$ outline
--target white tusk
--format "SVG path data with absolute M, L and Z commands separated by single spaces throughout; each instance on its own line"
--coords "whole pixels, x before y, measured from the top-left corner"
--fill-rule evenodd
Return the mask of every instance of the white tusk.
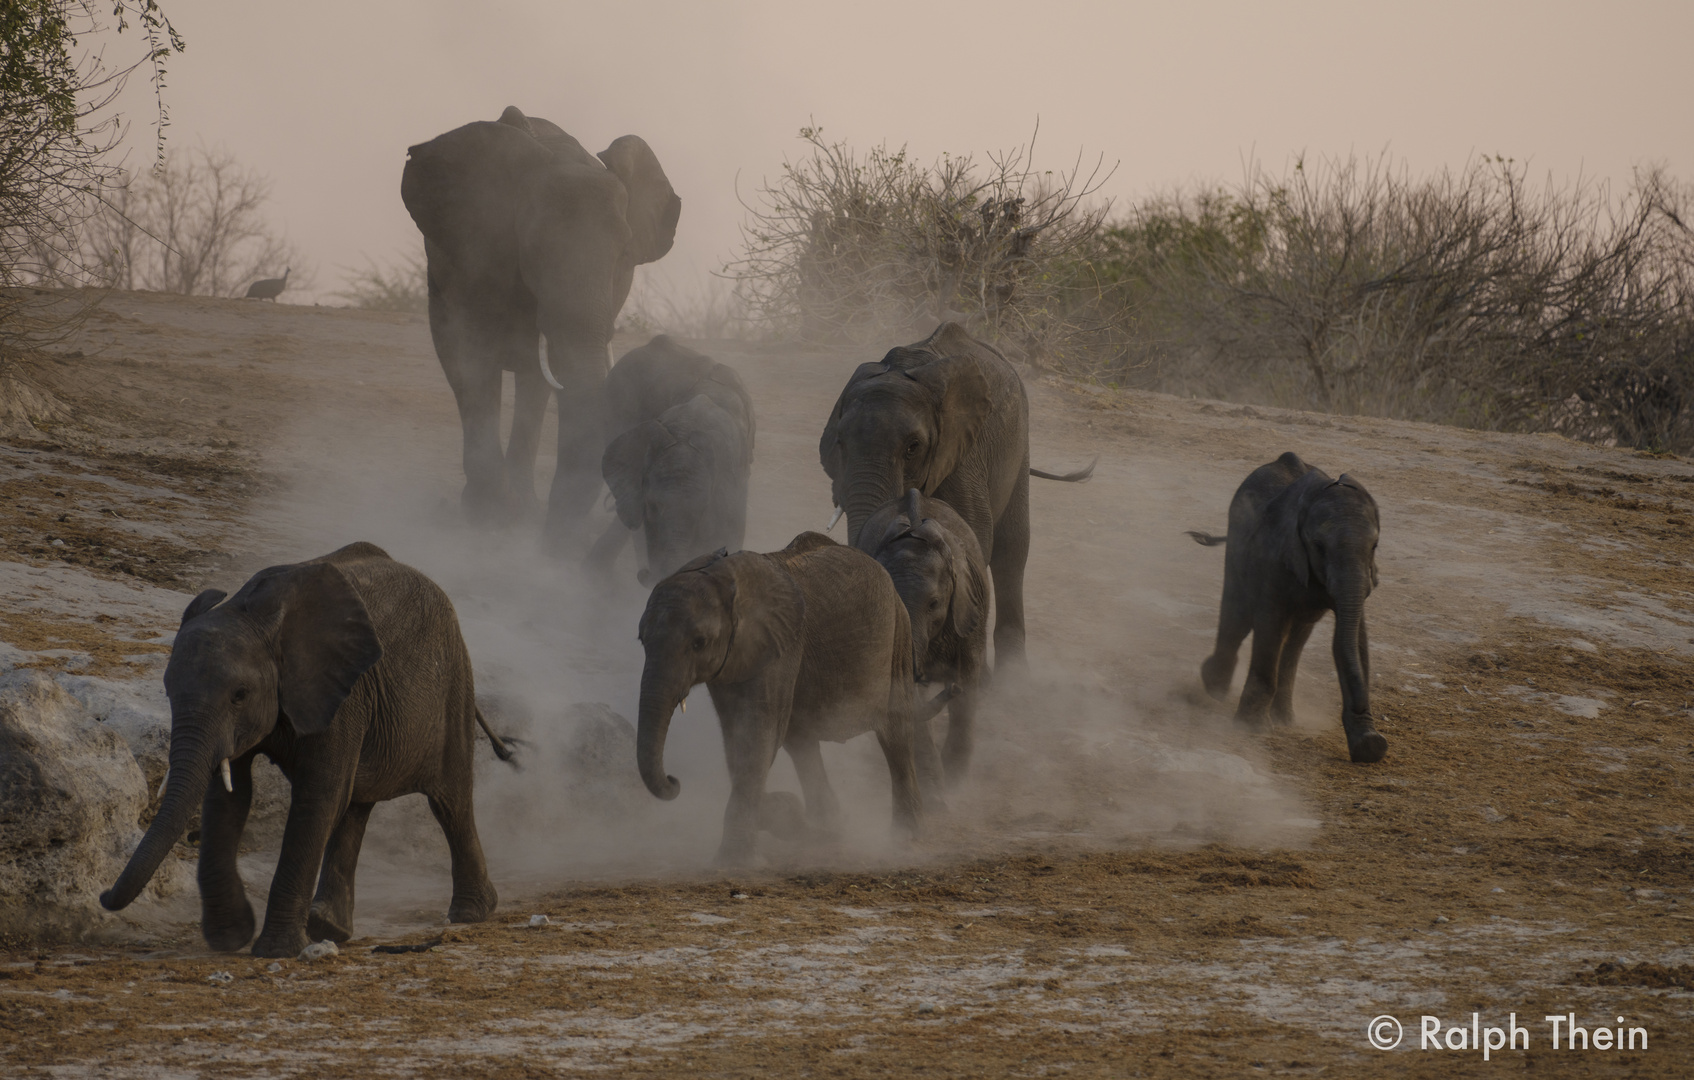
M 680 708 L 683 713 L 686 713 L 686 698 L 680 704 Z
M 167 769 L 161 781 L 155 798 L 162 798 L 168 783 L 169 769 L 167 765 Z
M 233 793 L 233 788 L 229 758 L 224 758 L 221 763 L 221 775 L 226 792 Z
M 826 528 L 826 533 L 832 531 L 834 527 L 840 519 L 843 513 L 843 509 L 837 506 Z
M 546 341 L 544 337 L 541 341 L 538 354 L 540 370 L 546 382 L 555 390 L 564 390 L 563 385 L 556 380 L 550 368 Z

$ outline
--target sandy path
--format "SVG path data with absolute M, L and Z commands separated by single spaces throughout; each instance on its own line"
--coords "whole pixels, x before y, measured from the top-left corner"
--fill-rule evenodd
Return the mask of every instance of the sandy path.
M 1571 443 L 1119 393 L 1031 377 L 1034 460 L 1054 468 L 1101 456 L 1089 485 L 1033 484 L 1035 535 L 1027 586 L 1033 684 L 990 705 L 974 779 L 915 850 L 889 846 L 886 779 L 868 739 L 834 749 L 828 762 L 851 816 L 847 840 L 830 852 L 770 849 L 768 869 L 727 882 L 709 869 L 726 782 L 706 696 L 673 729 L 668 759 L 685 795 L 660 805 L 635 786 L 588 808 L 561 785 L 559 714 L 572 701 L 602 701 L 633 717 L 640 591 L 598 588 L 537 557 L 531 532 L 489 536 L 459 524 L 457 421 L 421 319 L 136 295 L 90 332 L 158 383 L 209 379 L 243 419 L 226 429 L 276 484 L 241 501 L 228 567 L 201 574 L 225 587 L 257 567 L 368 538 L 434 575 L 456 600 L 484 690 L 528 709 L 536 760 L 516 776 L 488 762 L 479 780 L 479 818 L 506 904 L 494 924 L 451 931 L 436 953 L 373 958 L 361 947 L 328 968 L 201 955 L 189 926 L 155 959 L 120 949 L 87 966 L 53 952 L 9 961 L 29 979 L 0 985 L 0 1017 L 51 1038 L 8 1050 L 16 1067 L 80 1061 L 101 1069 L 136 1051 L 146 1065 L 234 1075 L 445 1067 L 465 1076 L 612 1067 L 630 1072 L 861 1071 L 921 1064 L 945 1074 L 1308 1072 L 1327 1068 L 1440 1076 L 1465 1054 L 1371 1051 L 1363 1027 L 1377 1013 L 1534 1018 L 1534 1049 L 1510 1065 L 1674 1075 L 1694 1059 L 1686 1034 L 1691 886 L 1688 710 L 1694 640 L 1690 465 Z M 1376 698 L 1391 757 L 1372 769 L 1347 765 L 1325 625 L 1307 649 L 1294 731 L 1258 738 L 1232 728 L 1227 707 L 1196 700 L 1196 667 L 1211 646 L 1222 558 L 1183 537 L 1183 528 L 1221 530 L 1230 493 L 1249 469 L 1288 449 L 1366 482 L 1382 507 L 1381 587 L 1370 603 Z M 720 343 L 703 346 L 744 374 L 760 417 L 748 547 L 768 551 L 829 517 L 816 433 L 850 367 L 862 359 Z M 417 940 L 436 934 L 447 881 L 435 826 L 413 800 L 377 811 L 361 870 L 359 932 Z M 1550 1056 L 1541 1015 L 1574 1009 L 1592 1018 L 1626 1012 L 1653 1030 L 1650 1054 Z M 160 1025 L 169 1010 L 216 998 L 223 1018 L 178 1039 Z M 353 1030 L 303 1029 L 317 987 L 331 990 Z M 1611 986 L 1591 985 L 1600 960 L 1660 964 Z M 274 857 L 259 851 L 243 861 L 257 901 Z M 533 934 L 505 923 L 548 911 L 554 925 Z M 86 1002 L 79 1014 L 51 1003 L 58 992 Z M 784 761 L 772 786 L 794 788 Z

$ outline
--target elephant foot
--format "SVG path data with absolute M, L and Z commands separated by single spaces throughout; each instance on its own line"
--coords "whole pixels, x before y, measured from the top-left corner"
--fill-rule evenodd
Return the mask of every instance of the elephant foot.
M 1271 726 L 1279 728 L 1285 728 L 1292 727 L 1295 722 L 1294 712 L 1291 705 L 1285 707 L 1273 706 L 1268 714 L 1268 720 Z
M 1233 677 L 1234 663 L 1220 658 L 1214 655 L 1202 663 L 1201 674 L 1202 684 L 1207 694 L 1215 700 L 1222 701 L 1227 699 L 1230 684 Z
M 809 839 L 811 831 L 805 819 L 804 804 L 799 797 L 789 792 L 766 792 L 760 806 L 758 828 L 786 841 L 797 842 Z
M 203 913 L 202 924 L 203 938 L 211 949 L 222 952 L 236 952 L 246 946 L 253 938 L 257 925 L 251 905 L 243 897 L 239 917 L 224 919 L 215 919 Z
M 1235 723 L 1244 727 L 1255 734 L 1262 734 L 1271 727 L 1266 713 L 1262 711 L 1244 712 L 1238 710 L 1234 717 Z
M 1377 763 L 1385 757 L 1387 750 L 1387 739 L 1376 731 L 1372 722 L 1368 716 L 1361 718 L 1346 726 L 1350 760 L 1355 763 Z
M 352 925 L 351 912 L 336 911 L 334 906 L 324 901 L 315 901 L 308 916 L 306 930 L 310 941 L 328 940 L 340 944 L 352 938 Z
M 453 923 L 471 923 L 484 921 L 496 911 L 498 900 L 497 892 L 492 884 L 485 879 L 475 892 L 467 894 L 455 893 L 448 910 L 448 920 Z
M 312 941 L 302 926 L 284 930 L 272 930 L 268 928 L 254 943 L 251 950 L 253 956 L 268 958 L 296 958 Z
M 753 866 L 756 858 L 754 846 L 751 842 L 732 842 L 727 838 L 721 843 L 713 863 L 719 867 L 729 869 L 744 869 Z

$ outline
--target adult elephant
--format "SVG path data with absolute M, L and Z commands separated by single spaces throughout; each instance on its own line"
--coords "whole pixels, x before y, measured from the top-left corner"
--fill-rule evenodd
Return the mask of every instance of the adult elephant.
M 832 483 L 833 502 L 847 515 L 849 542 L 858 547 L 860 530 L 878 509 L 913 488 L 946 502 L 971 529 L 991 572 L 996 608 L 994 635 L 996 664 L 1023 664 L 1025 649 L 1023 578 L 1030 538 L 1028 487 L 1030 475 L 1072 482 L 1088 479 L 1093 466 L 1063 476 L 1031 470 L 1028 445 L 1028 399 L 1020 376 L 1002 354 L 949 321 L 920 343 L 891 350 L 880 362 L 859 365 L 839 397 L 820 437 L 820 460 Z
M 1370 663 L 1363 605 L 1379 579 L 1375 559 L 1380 527 L 1377 505 L 1361 483 L 1346 473 L 1334 479 L 1290 452 L 1250 473 L 1232 498 L 1226 537 L 1191 530 L 1188 534 L 1205 547 L 1228 543 L 1215 651 L 1201 666 L 1206 691 L 1220 701 L 1227 695 L 1242 642 L 1250 632 L 1253 638 L 1248 674 L 1235 719 L 1252 725 L 1293 723 L 1293 691 L 1300 655 L 1315 625 L 1327 611 L 1336 613 L 1332 650 L 1342 692 L 1344 728 L 1352 762 L 1377 763 L 1386 755 L 1387 741 L 1375 728 L 1369 699 Z
M 544 538 L 555 553 L 568 544 L 599 489 L 599 456 L 604 444 L 599 407 L 614 323 L 631 287 L 635 265 L 660 259 L 672 246 L 681 204 L 651 149 L 638 136 L 624 135 L 595 157 L 554 124 L 508 107 L 497 122 L 473 122 L 409 149 L 401 186 L 402 199 L 426 241 L 430 326 L 437 354 L 457 400 L 464 437 L 464 508 L 475 518 L 509 519 L 535 506 L 533 471 L 548 385 L 555 389 L 559 407 L 558 462 L 549 499 Z M 500 421 L 503 370 L 515 372 L 515 406 L 509 443 L 502 455 Z
M 497 906 L 473 820 L 473 753 L 479 721 L 471 665 L 451 602 L 434 582 L 370 544 L 355 543 L 315 560 L 261 570 L 233 596 L 207 589 L 188 604 L 163 678 L 172 716 L 169 772 L 159 810 L 120 878 L 99 900 L 110 911 L 131 903 L 182 835 L 196 799 L 201 805 L 199 876 L 203 937 L 212 948 L 233 952 L 254 938 L 255 918 L 237 867 L 237 854 L 251 803 L 253 759 L 262 752 L 281 768 L 293 788 L 286 828 L 255 956 L 295 956 L 312 940 L 346 941 L 352 932 L 355 869 L 367 820 L 375 803 L 421 791 L 446 835 L 452 862 L 453 897 L 447 915 L 452 922 L 480 922 Z M 495 739 L 496 753 L 511 756 Z

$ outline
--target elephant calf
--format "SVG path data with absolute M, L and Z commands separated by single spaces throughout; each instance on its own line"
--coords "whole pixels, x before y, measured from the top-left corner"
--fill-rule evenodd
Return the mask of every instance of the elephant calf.
M 913 487 L 902 500 L 891 501 L 872 514 L 858 534 L 857 547 L 876 559 L 888 572 L 909 616 L 914 652 L 914 672 L 918 679 L 957 685 L 960 691 L 950 700 L 949 726 L 944 758 L 947 779 L 954 784 L 964 777 L 972 748 L 972 729 L 982 674 L 986 670 L 988 582 L 983 556 L 971 527 L 944 501 L 926 496 Z M 915 733 L 920 761 L 934 752 L 925 726 Z
M 1189 532 L 1202 545 L 1228 544 L 1216 647 L 1201 669 L 1206 692 L 1221 701 L 1227 694 L 1242 641 L 1251 631 L 1253 640 L 1249 672 L 1235 718 L 1240 721 L 1291 723 L 1295 673 L 1302 649 L 1317 621 L 1329 610 L 1335 613 L 1333 652 L 1343 696 L 1343 719 L 1351 760 L 1362 763 L 1379 762 L 1386 754 L 1387 740 L 1375 730 L 1369 707 L 1369 655 L 1363 605 L 1378 579 L 1375 557 L 1379 533 L 1378 509 L 1360 482 L 1345 474 L 1335 480 L 1290 452 L 1255 470 L 1240 486 L 1231 501 L 1227 537 Z
M 826 829 L 835 827 L 840 809 L 823 768 L 819 740 L 842 741 L 867 731 L 876 732 L 891 774 L 896 825 L 915 831 L 922 808 L 913 755 L 912 648 L 907 615 L 888 575 L 869 556 L 812 532 L 800 534 L 785 550 L 768 554 L 719 552 L 697 558 L 655 586 L 641 619 L 639 636 L 646 654 L 640 693 L 637 754 L 641 776 L 654 796 L 675 799 L 681 785 L 664 771 L 664 746 L 672 713 L 694 685 L 704 682 L 720 719 L 732 785 L 718 860 L 735 865 L 751 860 L 757 831 L 784 801 L 765 792 L 766 777 L 779 744 L 788 751 L 802 784 L 806 816 Z
M 643 584 L 665 577 L 691 558 L 720 547 L 738 550 L 744 540 L 748 484 L 754 438 L 752 402 L 735 371 L 662 335 L 626 355 L 613 368 L 607 382 L 608 415 L 614 435 L 602 456 L 602 474 L 616 502 L 618 518 L 595 546 L 590 562 L 608 569 L 631 530 L 641 530 L 647 566 L 637 574 Z
M 160 809 L 116 884 L 101 896 L 102 906 L 117 911 L 132 902 L 183 833 L 195 799 L 201 800 L 202 826 L 198 872 L 204 938 L 213 949 L 235 951 L 253 939 L 256 921 L 237 868 L 237 852 L 253 795 L 251 765 L 260 752 L 277 764 L 292 785 L 292 799 L 262 931 L 251 949 L 256 956 L 295 956 L 312 940 L 344 941 L 351 937 L 356 864 L 367 820 L 375 803 L 421 791 L 445 833 L 451 853 L 453 890 L 448 916 L 454 922 L 479 922 L 494 912 L 498 894 L 488 878 L 473 816 L 471 766 L 478 722 L 471 665 L 451 602 L 431 580 L 368 543 L 355 543 L 318 559 L 261 570 L 228 600 L 220 590 L 205 590 L 187 606 L 164 677 L 172 718 L 169 772 Z M 490 732 L 498 754 L 509 756 Z

